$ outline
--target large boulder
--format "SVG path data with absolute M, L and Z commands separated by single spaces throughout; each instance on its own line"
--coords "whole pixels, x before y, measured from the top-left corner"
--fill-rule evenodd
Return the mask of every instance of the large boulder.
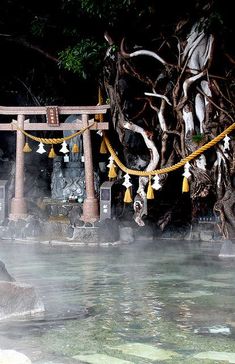
M 45 309 L 43 304 L 37 294 L 35 290 L 31 285 L 19 282 L 12 282 L 0 281 L 0 320 L 3 319 L 16 316 L 29 315 L 33 315 L 37 313 L 44 312 Z
M 6 268 L 4 263 L 1 260 L 0 262 L 0 281 L 9 281 L 11 282 L 16 280 L 8 273 L 8 272 Z
M 31 315 L 45 311 L 44 305 L 38 296 L 35 290 L 31 285 L 15 281 L 13 277 L 8 273 L 3 262 L 0 261 L 0 320 L 5 319 L 10 317 L 26 315 Z

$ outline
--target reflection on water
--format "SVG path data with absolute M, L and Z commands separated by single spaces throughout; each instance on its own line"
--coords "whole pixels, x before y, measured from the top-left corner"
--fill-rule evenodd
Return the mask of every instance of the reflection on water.
M 217 259 L 217 251 L 203 249 L 198 245 L 164 241 L 164 243 L 138 244 L 122 247 L 93 249 L 58 248 L 46 246 L 34 246 L 6 243 L 0 245 L 0 260 L 4 261 L 7 269 L 17 280 L 34 285 L 44 302 L 46 309 L 45 315 L 32 318 L 0 322 L 0 348 L 18 350 L 30 357 L 33 363 L 42 364 L 88 363 L 95 364 L 119 364 L 132 363 L 136 364 L 157 363 L 235 363 L 235 315 L 234 311 L 235 301 L 235 261 Z

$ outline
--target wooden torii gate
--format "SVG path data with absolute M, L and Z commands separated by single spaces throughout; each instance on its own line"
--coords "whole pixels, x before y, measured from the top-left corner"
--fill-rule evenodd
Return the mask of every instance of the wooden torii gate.
M 58 107 L 52 106 L 30 107 L 10 107 L 0 106 L 0 115 L 6 115 L 17 116 L 17 122 L 13 121 L 10 123 L 0 123 L 0 131 L 16 131 L 16 159 L 15 182 L 15 195 L 11 202 L 10 213 L 9 218 L 13 220 L 27 217 L 27 205 L 24 196 L 24 154 L 23 149 L 25 142 L 25 135 L 19 130 L 35 131 L 58 130 L 56 131 L 71 130 L 80 130 L 90 125 L 92 126 L 83 132 L 84 154 L 85 179 L 86 193 L 86 197 L 83 204 L 83 214 L 82 219 L 86 222 L 93 222 L 99 219 L 99 206 L 97 197 L 95 195 L 93 165 L 92 150 L 90 130 L 108 130 L 108 122 L 96 122 L 93 126 L 94 118 L 89 119 L 89 115 L 101 114 L 105 114 L 110 105 L 101 105 L 97 106 L 62 106 Z M 49 109 L 56 109 L 57 115 L 72 115 L 79 114 L 82 116 L 82 120 L 77 119 L 75 123 L 54 123 L 54 115 L 51 123 L 31 123 L 29 119 L 26 119 L 26 116 L 35 115 L 47 115 Z

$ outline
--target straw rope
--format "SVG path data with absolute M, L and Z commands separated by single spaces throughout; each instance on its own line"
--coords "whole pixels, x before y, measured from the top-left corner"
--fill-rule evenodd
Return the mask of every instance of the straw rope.
M 43 138 L 37 137 L 28 133 L 24 130 L 16 125 L 14 126 L 19 130 L 23 133 L 23 134 L 31 139 L 40 143 L 40 142 L 44 144 L 60 144 L 64 142 L 62 141 L 66 141 L 71 139 L 83 133 L 88 129 L 92 127 L 96 122 L 93 123 L 83 128 L 77 132 L 72 134 L 69 136 L 62 138 Z
M 216 144 L 220 141 L 228 134 L 232 132 L 235 128 L 235 123 L 233 123 L 215 138 L 198 149 L 174 165 L 172 166 L 150 171 L 142 171 L 130 169 L 125 166 L 120 160 L 113 149 L 109 140 L 106 134 L 104 134 L 104 140 L 106 144 L 108 150 L 118 167 L 124 172 L 131 175 L 142 176 L 148 176 L 168 173 L 172 171 L 174 171 L 183 166 L 188 162 L 194 159 L 207 150 Z

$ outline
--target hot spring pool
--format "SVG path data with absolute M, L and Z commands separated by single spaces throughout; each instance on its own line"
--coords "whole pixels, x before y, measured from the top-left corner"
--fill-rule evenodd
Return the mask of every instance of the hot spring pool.
M 103 248 L 72 248 L 6 243 L 0 243 L 0 258 L 5 264 L 8 271 L 16 280 L 31 284 L 36 288 L 46 307 L 45 315 L 39 317 L 0 321 L 0 349 L 16 349 L 28 356 L 34 364 L 67 364 L 80 363 L 103 364 L 135 364 L 158 363 L 173 364 L 235 363 L 235 260 L 219 259 L 216 249 L 204 248 L 201 244 L 166 240 L 162 242 L 132 244 L 128 246 Z

